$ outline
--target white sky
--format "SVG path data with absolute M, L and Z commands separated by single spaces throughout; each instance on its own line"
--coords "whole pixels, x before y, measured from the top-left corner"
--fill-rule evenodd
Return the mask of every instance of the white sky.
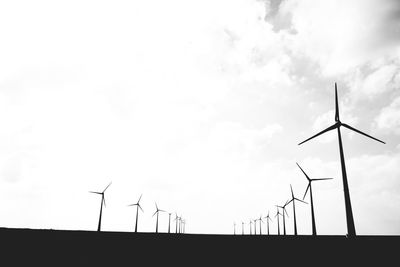
M 135 210 L 126 205 L 136 202 L 141 193 L 144 212 L 139 216 L 139 231 L 155 231 L 154 202 L 162 209 L 182 215 L 187 221 L 186 231 L 193 233 L 233 233 L 233 225 L 276 211 L 275 205 L 284 203 L 289 197 L 291 184 L 300 199 L 308 184 L 294 163 L 298 161 L 311 177 L 335 177 L 332 181 L 314 183 L 313 188 L 318 234 L 346 234 L 346 225 L 337 139 L 334 131 L 299 147 L 299 142 L 332 124 L 334 120 L 334 81 L 338 84 L 342 120 L 386 142 L 384 145 L 343 129 L 343 139 L 354 218 L 357 234 L 400 234 L 400 4 L 397 0 L 259 1 L 252 0 L 188 1 L 1 1 L 0 9 L 0 227 L 97 230 L 100 197 L 87 191 L 101 191 L 109 182 L 113 182 L 106 194 L 107 205 L 104 210 L 102 229 L 110 231 L 133 231 Z M 311 234 L 310 206 L 298 204 L 296 209 L 299 234 Z M 160 214 L 160 231 L 166 231 L 168 215 Z M 289 234 L 293 232 L 292 209 L 287 224 Z M 275 220 L 270 231 L 277 232 Z

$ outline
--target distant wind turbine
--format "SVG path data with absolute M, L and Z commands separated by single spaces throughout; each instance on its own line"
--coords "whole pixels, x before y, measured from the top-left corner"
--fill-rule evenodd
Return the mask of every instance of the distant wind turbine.
M 277 207 L 282 208 L 283 225 L 284 236 L 285 235 L 286 235 L 285 217 L 285 212 L 287 216 L 289 216 L 286 210 L 286 206 L 289 204 L 289 200 L 288 202 L 287 200 L 283 206 L 278 206 L 277 204 Z
M 244 222 L 242 222 L 242 235 L 244 235 Z
M 99 219 L 98 227 L 97 231 L 101 231 L 101 225 L 102 213 L 103 203 L 105 208 L 106 204 L 104 194 L 105 192 L 111 184 L 113 182 L 110 182 L 108 186 L 101 192 L 89 191 L 91 193 L 98 194 L 102 196 L 101 199 L 101 205 Z
M 158 233 L 158 222 L 159 212 L 165 212 L 165 211 L 158 208 L 157 203 L 155 203 L 156 209 L 155 213 L 153 215 L 154 218 L 154 215 L 157 215 L 156 220 L 156 233 Z
M 233 226 L 234 224 L 234 235 L 236 235 L 236 223 L 234 222 Z
M 177 214 L 178 213 L 174 213 L 176 214 L 174 221 L 176 222 L 176 229 L 175 233 L 178 233 L 178 224 L 179 218 Z
M 267 219 L 267 234 L 269 235 L 270 234 L 269 229 L 269 221 L 273 221 L 272 220 L 270 217 L 269 212 L 268 210 L 268 214 L 265 218 L 264 216 L 264 219 Z
M 281 215 L 279 211 L 279 209 L 277 206 L 277 212 L 275 216 L 276 218 L 277 216 L 277 221 L 278 231 L 278 235 L 280 235 L 280 226 L 279 219 L 279 215 Z
M 168 231 L 169 234 L 170 232 L 170 228 L 171 218 L 171 214 L 173 213 L 168 213 L 169 217 Z
M 306 202 L 295 197 L 293 192 L 292 185 L 290 185 L 291 190 L 291 194 L 292 198 L 291 199 L 288 203 L 293 202 L 293 207 L 294 223 L 294 235 L 297 235 L 297 229 L 296 218 L 295 201 L 297 201 L 307 204 Z
M 335 82 L 335 124 L 332 125 L 324 130 L 305 140 L 298 144 L 298 146 L 312 139 L 333 129 L 337 129 L 338 136 L 340 157 L 342 174 L 343 184 L 343 188 L 345 204 L 346 213 L 347 229 L 347 236 L 352 237 L 356 236 L 356 233 L 353 216 L 351 204 L 347 177 L 346 170 L 344 154 L 341 135 L 340 128 L 342 126 L 351 130 L 355 132 L 365 136 L 384 144 L 386 143 L 346 124 L 341 122 L 339 116 L 339 110 L 337 90 L 337 85 Z
M 262 227 L 263 219 L 262 221 L 262 216 L 261 214 L 259 220 L 258 218 L 259 222 L 259 235 L 262 235 Z
M 252 235 L 252 229 L 251 224 L 252 226 L 252 220 L 250 220 L 249 223 L 249 230 L 250 230 L 249 234 Z
M 296 163 L 297 165 L 303 173 L 308 181 L 308 185 L 307 187 L 304 195 L 303 198 L 304 199 L 308 191 L 310 192 L 310 200 L 312 223 L 312 235 L 317 235 L 315 219 L 314 207 L 313 202 L 312 186 L 312 182 L 315 181 L 330 180 L 334 178 L 323 178 L 311 179 L 306 173 L 300 166 L 298 163 Z
M 258 234 L 257 233 L 256 229 L 256 225 L 257 219 L 255 219 L 253 220 L 254 224 L 254 235 Z
M 138 215 L 139 207 L 141 211 L 144 212 L 141 206 L 140 205 L 140 201 L 142 197 L 142 194 L 139 198 L 139 201 L 138 199 L 137 203 L 129 205 L 127 206 L 134 206 L 138 207 L 136 209 L 136 216 L 135 229 L 135 233 L 137 232 L 138 222 Z

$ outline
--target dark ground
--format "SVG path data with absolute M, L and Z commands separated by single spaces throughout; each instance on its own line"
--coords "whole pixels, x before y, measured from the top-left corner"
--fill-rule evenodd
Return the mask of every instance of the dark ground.
M 343 236 L 286 236 L 212 235 L 149 233 L 103 232 L 18 229 L 0 228 L 0 259 L 3 266 L 92 266 L 96 264 L 112 266 L 186 266 L 248 266 L 253 264 L 267 266 L 303 266 L 307 263 L 313 266 L 347 266 L 351 264 L 373 266 L 400 266 L 400 236 L 358 236 L 354 239 L 350 239 Z

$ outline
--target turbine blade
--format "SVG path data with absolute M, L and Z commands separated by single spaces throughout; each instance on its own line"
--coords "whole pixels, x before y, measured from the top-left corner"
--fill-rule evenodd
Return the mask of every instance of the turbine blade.
M 330 180 L 334 178 L 317 178 L 315 179 L 311 179 L 311 181 L 317 181 L 326 180 Z
M 287 204 L 291 203 L 295 198 L 293 197 Z
M 100 194 L 100 195 L 103 194 L 99 192 L 89 191 L 89 193 Z
M 141 194 L 138 201 L 137 202 L 138 205 L 142 197 L 142 194 Z
M 339 120 L 339 111 L 338 100 L 337 89 L 337 85 L 335 81 L 335 121 L 338 122 Z
M 303 201 L 311 185 L 311 180 L 308 185 L 304 194 L 303 199 Z
M 318 133 L 307 139 L 298 144 L 299 145 L 300 145 L 320 135 L 324 133 L 334 129 L 338 127 L 339 125 L 340 124 L 336 123 L 335 124 Z
M 158 211 L 158 209 L 155 213 L 154 211 L 154 214 L 151 216 L 154 217 L 154 215 L 156 215 Z
M 294 197 L 294 195 L 291 183 L 290 185 L 292 197 L 293 200 Z
M 286 209 L 283 209 L 287 216 L 289 217 L 288 213 L 287 213 Z
M 297 198 L 294 198 L 294 199 L 303 203 L 308 204 L 308 203 L 304 201 Z
M 103 202 L 105 208 L 106 206 L 106 202 L 103 194 Z
M 144 212 L 144 211 L 140 205 L 138 204 L 137 204 L 141 211 Z
M 110 182 L 107 187 L 103 190 L 103 193 L 106 191 L 111 184 L 113 182 Z
M 386 144 L 386 143 L 382 141 L 367 134 L 348 125 L 343 123 L 341 125 L 360 134 L 361 134 L 372 139 L 382 143 L 385 144 Z
M 310 179 L 306 173 L 300 166 L 296 161 L 296 163 L 297 165 L 303 173 L 307 179 L 307 180 L 311 180 Z

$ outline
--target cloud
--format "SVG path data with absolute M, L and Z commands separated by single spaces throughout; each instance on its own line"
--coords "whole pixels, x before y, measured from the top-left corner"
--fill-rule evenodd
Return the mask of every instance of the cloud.
M 375 119 L 376 124 L 378 128 L 385 131 L 385 132 L 394 133 L 398 135 L 400 134 L 400 97 L 397 97 L 391 102 L 389 106 L 383 108 L 380 113 Z
M 290 18 L 291 22 L 288 32 L 285 36 L 291 43 L 291 49 L 297 54 L 302 54 L 319 64 L 323 75 L 332 76 L 345 73 L 352 69 L 370 61 L 375 60 L 386 54 L 390 54 L 400 39 L 399 34 L 400 16 L 398 16 L 400 9 L 399 1 L 391 0 L 383 2 L 376 0 L 358 0 L 349 2 L 344 0 L 333 0 L 321 2 L 303 1 L 281 1 L 276 17 Z

